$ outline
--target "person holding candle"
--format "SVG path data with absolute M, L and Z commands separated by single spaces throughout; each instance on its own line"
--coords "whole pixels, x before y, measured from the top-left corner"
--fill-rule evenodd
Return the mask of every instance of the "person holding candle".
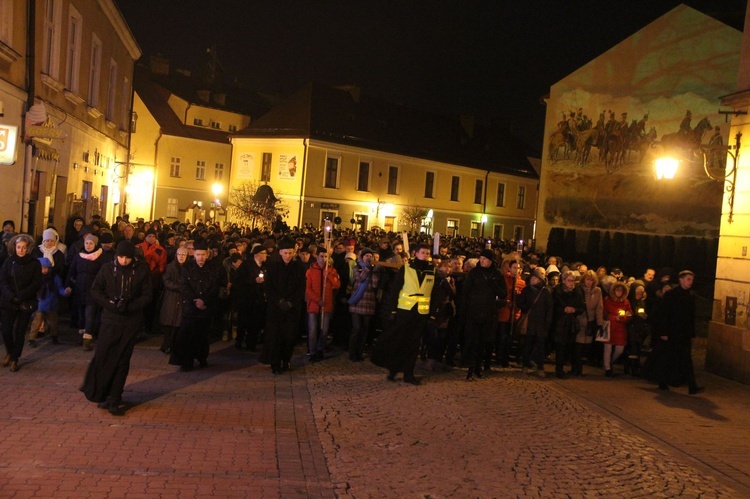
M 609 296 L 605 297 L 604 302 L 604 318 L 610 321 L 610 336 L 609 341 L 604 344 L 603 362 L 605 371 L 605 376 L 609 377 L 613 377 L 612 365 L 619 357 L 623 352 L 628 339 L 626 324 L 631 320 L 633 315 L 630 303 L 627 299 L 628 293 L 628 286 L 620 280 L 612 284 L 609 291 Z

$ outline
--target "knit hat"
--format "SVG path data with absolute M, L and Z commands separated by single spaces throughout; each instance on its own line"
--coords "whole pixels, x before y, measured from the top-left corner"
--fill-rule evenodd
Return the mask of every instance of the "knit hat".
M 494 261 L 495 257 L 495 254 L 493 250 L 489 249 L 485 249 L 481 251 L 480 256 L 488 259 Z
M 93 241 L 95 245 L 98 244 L 99 238 L 95 235 L 92 233 L 91 234 L 87 234 L 84 238 L 84 241 Z
M 540 267 L 535 267 L 531 273 L 531 276 L 537 278 L 543 282 L 546 281 L 546 272 L 544 268 Z
M 52 228 L 47 228 L 49 229 L 44 230 L 42 239 L 43 241 L 52 240 L 58 241 L 59 239 L 59 235 L 56 230 Z
M 102 231 L 99 238 L 99 242 L 102 244 L 109 244 L 114 242 L 114 237 L 111 231 L 105 230 L 106 231 Z
M 116 255 L 130 258 L 134 258 L 135 254 L 135 245 L 131 241 L 127 240 L 123 240 L 117 245 Z
M 156 235 L 156 231 L 152 228 L 149 228 L 145 233 L 146 236 L 151 235 Z
M 208 251 L 208 244 L 203 238 L 199 238 L 194 241 L 193 245 L 193 249 L 197 251 L 198 250 Z
M 42 267 L 46 267 L 49 268 L 53 267 L 53 265 L 51 261 L 48 258 L 44 257 L 40 257 L 38 258 L 37 258 L 40 263 Z
M 295 242 L 291 239 L 287 237 L 284 237 L 279 240 L 278 244 L 278 248 L 279 250 L 290 249 L 294 249 L 295 247 Z M 268 243 L 268 239 L 264 244 L 265 247 Z
M 254 243 L 252 246 L 251 252 L 253 255 L 257 254 L 262 251 L 266 250 L 266 248 L 262 245 L 259 243 Z
M 547 276 L 551 277 L 555 275 L 559 275 L 561 273 L 556 265 L 549 265 L 546 270 Z
M 367 254 L 373 254 L 373 251 L 369 248 L 363 248 L 360 252 L 360 258 L 362 258 Z

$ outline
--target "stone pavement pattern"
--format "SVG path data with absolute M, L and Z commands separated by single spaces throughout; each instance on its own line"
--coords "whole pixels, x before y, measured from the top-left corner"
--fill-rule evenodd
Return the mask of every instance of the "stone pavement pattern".
M 385 371 L 368 364 L 353 365 L 347 361 L 338 359 L 307 368 L 312 401 L 331 475 L 339 490 L 356 497 L 569 497 L 605 495 L 611 497 L 738 497 L 742 495 L 686 461 L 674 451 L 648 439 L 562 389 L 561 382 L 531 377 L 509 369 L 480 381 L 466 382 L 460 372 L 430 376 L 421 387 L 385 381 Z
M 462 497 L 511 497 L 591 496 L 628 497 L 750 497 L 748 466 L 750 423 L 750 392 L 747 387 L 713 377 L 705 397 L 689 397 L 676 391 L 661 395 L 642 381 L 623 378 L 604 381 L 598 373 L 578 380 L 537 380 L 511 370 L 468 384 L 460 371 L 427 376 L 423 387 L 386 382 L 384 371 L 368 363 L 350 363 L 343 355 L 316 364 L 302 365 L 301 351 L 294 371 L 274 377 L 267 366 L 257 364 L 257 354 L 238 352 L 228 343 L 213 343 L 209 367 L 182 374 L 167 364 L 156 337 L 137 346 L 124 398 L 132 404 L 124 417 L 115 417 L 85 401 L 78 388 L 91 355 L 73 344 L 74 336 L 65 336 L 58 347 L 43 341 L 38 349 L 25 349 L 18 374 L 0 369 L 0 428 L 3 450 L 0 456 L 0 497 Z

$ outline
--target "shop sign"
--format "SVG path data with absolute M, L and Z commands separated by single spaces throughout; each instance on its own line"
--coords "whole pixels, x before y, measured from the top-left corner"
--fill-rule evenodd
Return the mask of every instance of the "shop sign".
M 18 133 L 18 127 L 16 126 L 0 124 L 0 165 L 10 165 L 15 163 L 16 159 L 16 144 Z

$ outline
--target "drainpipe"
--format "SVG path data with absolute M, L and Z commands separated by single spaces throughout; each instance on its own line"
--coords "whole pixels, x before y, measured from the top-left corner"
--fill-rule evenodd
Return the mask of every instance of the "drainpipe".
M 491 170 L 487 170 L 484 183 L 483 207 L 482 215 L 486 215 L 487 198 L 488 178 Z M 482 239 L 484 236 L 484 231 L 485 227 L 484 226 L 484 222 L 482 222 Z
M 36 5 L 36 1 L 28 1 L 27 6 L 27 46 L 26 69 L 27 101 L 26 112 L 35 104 L 35 25 Z M 30 211 L 30 200 L 32 179 L 31 176 L 31 167 L 33 160 L 33 147 L 30 140 L 26 145 L 24 163 L 21 206 L 21 217 L 19 225 L 19 232 L 27 232 L 30 227 L 29 213 Z M 25 137 L 26 128 L 25 121 L 26 113 L 24 113 L 22 123 L 22 130 L 21 137 Z
M 190 102 L 189 101 L 185 111 L 185 116 L 183 122 L 184 125 L 187 125 L 187 117 L 189 110 L 192 106 L 192 103 Z
M 308 140 L 310 139 L 304 138 L 303 143 L 304 148 L 303 159 L 301 181 L 299 204 L 298 217 L 297 225 L 298 229 L 302 226 L 301 222 L 303 213 L 304 203 L 304 192 L 306 181 L 306 168 L 308 157 Z
M 158 164 L 157 160 L 158 156 L 158 148 L 160 140 L 163 135 L 161 129 L 160 129 L 158 137 L 155 141 L 153 173 L 154 174 L 153 181 L 152 200 L 152 204 L 150 214 L 150 220 L 153 221 L 154 219 L 156 200 L 156 196 L 158 173 Z

